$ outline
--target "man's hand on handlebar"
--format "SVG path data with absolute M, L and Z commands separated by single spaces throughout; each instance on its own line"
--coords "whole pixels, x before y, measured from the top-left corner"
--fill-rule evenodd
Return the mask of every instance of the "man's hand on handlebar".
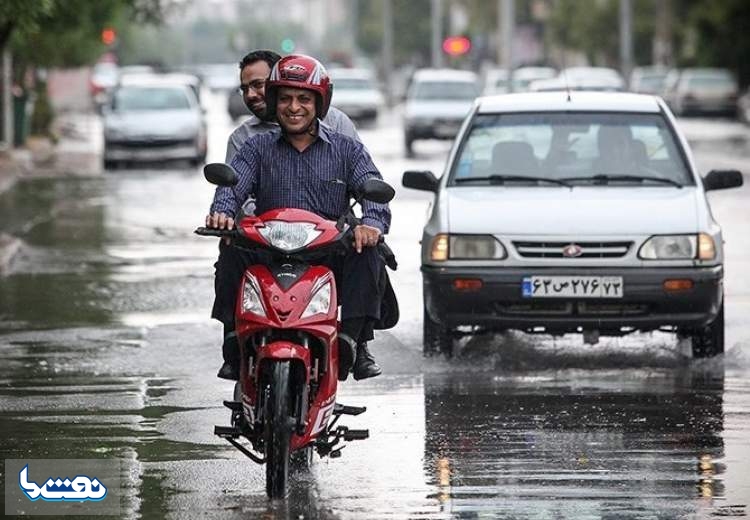
M 205 222 L 207 228 L 224 229 L 230 230 L 233 229 L 235 224 L 233 218 L 228 216 L 223 213 L 213 213 L 206 216 Z M 223 241 L 227 244 L 231 243 L 231 237 L 224 237 Z
M 207 215 L 205 222 L 206 223 L 206 227 L 218 229 L 225 229 L 230 230 L 234 228 L 234 219 L 230 217 L 223 213 L 214 213 Z
M 375 247 L 378 243 L 381 235 L 381 231 L 378 228 L 362 224 L 355 227 L 353 231 L 354 233 L 354 245 L 357 253 L 361 253 L 363 247 Z

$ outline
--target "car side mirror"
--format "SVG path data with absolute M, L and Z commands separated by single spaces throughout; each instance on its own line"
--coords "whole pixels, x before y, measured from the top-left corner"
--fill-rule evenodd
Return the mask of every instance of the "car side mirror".
M 709 191 L 740 187 L 743 185 L 743 176 L 741 172 L 737 170 L 711 170 L 703 179 L 704 190 Z
M 204 166 L 204 176 L 208 182 L 219 186 L 230 187 L 236 185 L 238 181 L 238 177 L 234 169 L 230 166 L 224 163 L 209 163 Z
M 405 171 L 402 177 L 402 185 L 405 187 L 423 191 L 438 192 L 439 181 L 431 171 Z

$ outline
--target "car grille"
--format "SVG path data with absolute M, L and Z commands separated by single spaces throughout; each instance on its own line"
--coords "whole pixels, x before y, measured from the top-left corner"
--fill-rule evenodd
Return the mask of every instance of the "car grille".
M 519 241 L 513 243 L 516 250 L 521 257 L 528 258 L 620 258 L 625 256 L 633 245 L 633 242 L 625 241 L 601 242 L 564 242 L 560 241 L 552 242 Z M 570 246 L 578 246 L 576 254 L 566 254 L 566 251 Z
M 112 145 L 121 148 L 162 148 L 182 146 L 190 146 L 195 143 L 195 139 L 132 139 L 134 140 L 121 141 L 112 143 Z

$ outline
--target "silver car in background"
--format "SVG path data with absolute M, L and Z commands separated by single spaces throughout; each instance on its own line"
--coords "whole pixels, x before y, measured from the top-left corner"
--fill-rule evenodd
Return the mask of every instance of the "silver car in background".
M 155 77 L 145 78 L 142 82 L 131 82 L 118 86 L 113 92 L 109 103 L 105 108 L 103 114 L 104 149 L 104 168 L 112 168 L 121 162 L 187 160 L 196 165 L 205 160 L 207 145 L 207 134 L 203 111 L 193 90 L 190 86 L 172 79 Z
M 737 113 L 737 103 L 739 92 L 737 81 L 729 70 L 716 68 L 688 68 L 686 69 L 670 71 L 666 81 L 663 97 L 675 114 L 680 115 L 705 114 L 720 114 L 734 117 Z
M 407 157 L 413 156 L 412 142 L 419 139 L 453 139 L 457 134 L 462 122 L 471 109 L 474 101 L 479 92 L 478 76 L 474 72 L 451 69 L 422 69 L 415 72 L 408 90 L 404 111 L 404 144 Z
M 328 71 L 334 86 L 332 101 L 333 106 L 344 112 L 349 118 L 358 123 L 375 124 L 379 113 L 385 105 L 385 99 L 379 88 L 376 77 L 371 70 L 362 68 L 333 68 Z

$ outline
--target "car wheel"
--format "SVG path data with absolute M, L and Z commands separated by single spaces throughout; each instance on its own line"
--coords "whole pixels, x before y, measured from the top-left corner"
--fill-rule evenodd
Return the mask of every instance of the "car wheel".
M 426 309 L 423 309 L 423 356 L 428 357 L 442 354 L 449 358 L 453 356 L 453 349 L 454 341 L 450 329 L 442 323 L 433 321 Z
M 702 329 L 695 331 L 691 334 L 691 341 L 693 358 L 697 359 L 713 357 L 724 352 L 724 307 L 723 303 L 715 320 Z
M 405 154 L 407 158 L 413 158 L 414 154 L 412 146 L 414 139 L 408 131 L 405 135 L 404 142 Z

